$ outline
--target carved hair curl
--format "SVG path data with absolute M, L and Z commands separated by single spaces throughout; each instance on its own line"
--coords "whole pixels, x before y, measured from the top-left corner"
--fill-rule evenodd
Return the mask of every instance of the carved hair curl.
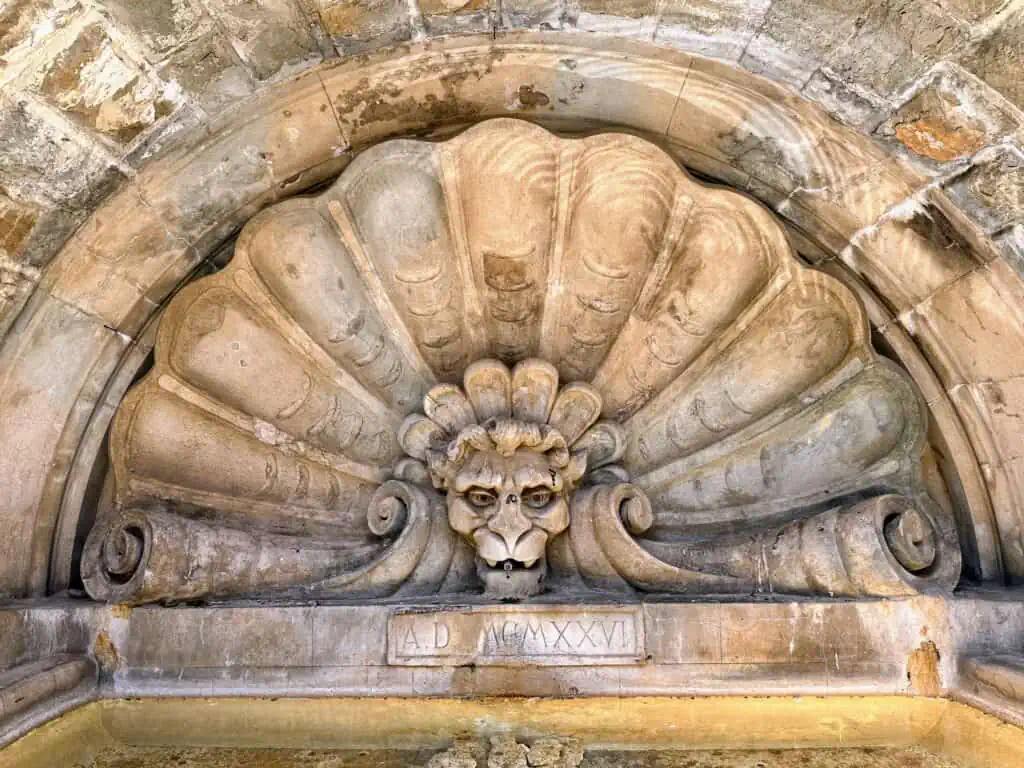
M 465 427 L 448 443 L 435 449 L 426 450 L 426 460 L 436 487 L 447 488 L 472 451 L 485 451 L 492 450 L 503 456 L 511 456 L 516 450 L 523 449 L 546 455 L 552 467 L 562 471 L 565 484 L 570 488 L 581 477 L 586 467 L 586 453 L 572 454 L 562 433 L 553 426 L 505 418 L 492 418 L 482 424 L 475 424 Z

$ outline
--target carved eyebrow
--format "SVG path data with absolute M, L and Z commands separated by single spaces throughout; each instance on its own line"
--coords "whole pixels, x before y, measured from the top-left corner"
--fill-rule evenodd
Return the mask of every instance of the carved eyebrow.
M 539 486 L 543 486 L 556 491 L 561 484 L 560 479 L 559 474 L 546 471 L 541 471 L 532 466 L 525 466 L 516 470 L 514 476 L 516 484 L 523 488 Z
M 454 490 L 459 493 L 463 493 L 472 488 L 498 491 L 501 487 L 502 475 L 489 468 L 482 468 L 475 471 L 464 470 L 457 473 L 454 482 Z

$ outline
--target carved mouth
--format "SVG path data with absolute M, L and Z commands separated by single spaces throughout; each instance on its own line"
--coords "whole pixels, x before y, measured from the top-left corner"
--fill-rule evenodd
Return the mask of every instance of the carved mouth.
M 477 572 L 485 587 L 485 595 L 501 599 L 521 599 L 536 595 L 543 591 L 547 570 L 546 558 L 542 557 L 528 561 L 509 559 L 498 561 L 488 561 L 477 557 Z
M 501 561 L 497 561 L 484 559 L 488 567 L 506 572 L 514 570 L 529 570 L 535 568 L 542 558 L 535 558 L 528 561 L 521 561 L 513 559 L 508 559 Z

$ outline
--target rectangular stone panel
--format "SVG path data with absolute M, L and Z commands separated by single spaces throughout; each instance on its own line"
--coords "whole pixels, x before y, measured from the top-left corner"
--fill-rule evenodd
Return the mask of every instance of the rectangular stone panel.
M 388 620 L 388 663 L 395 665 L 430 666 L 491 665 L 511 666 L 532 665 L 551 666 L 568 665 L 623 665 L 639 663 L 645 659 L 644 626 L 640 607 L 625 607 L 487 606 L 478 608 L 394 613 Z

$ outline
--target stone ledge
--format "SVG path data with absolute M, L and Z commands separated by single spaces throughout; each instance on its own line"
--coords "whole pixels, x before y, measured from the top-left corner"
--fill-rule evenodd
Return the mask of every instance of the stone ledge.
M 414 609 L 424 615 L 440 610 L 500 615 L 502 608 L 467 602 L 452 607 L 430 602 L 377 605 L 150 607 L 133 609 L 66 602 L 47 608 L 37 603 L 0 610 L 0 624 L 12 627 L 11 642 L 43 632 L 68 641 L 51 643 L 50 653 L 91 653 L 100 664 L 103 696 L 344 695 L 595 695 L 696 695 L 725 692 L 751 695 L 865 693 L 913 694 L 956 690 L 963 671 L 957 663 L 958 656 L 1011 652 L 1024 632 L 1024 614 L 1017 599 L 980 593 L 945 599 L 935 597 L 874 601 L 812 600 L 783 602 L 641 602 L 612 604 L 553 605 L 540 600 L 528 604 L 593 618 L 603 608 L 639 610 L 643 624 L 643 656 L 630 662 L 596 667 L 587 664 L 588 645 L 576 664 L 535 669 L 463 659 L 426 665 L 387 665 L 389 616 Z M 509 606 L 508 615 L 522 617 L 521 607 Z M 972 645 L 981 634 L 985 639 L 984 649 Z
M 97 694 L 97 665 L 90 657 L 61 654 L 53 657 L 20 665 L 0 674 L 0 748 L 43 723 L 96 698 Z
M 952 697 L 1018 725 L 1024 725 L 1024 655 L 1014 653 L 961 658 L 959 665 L 959 685 Z

